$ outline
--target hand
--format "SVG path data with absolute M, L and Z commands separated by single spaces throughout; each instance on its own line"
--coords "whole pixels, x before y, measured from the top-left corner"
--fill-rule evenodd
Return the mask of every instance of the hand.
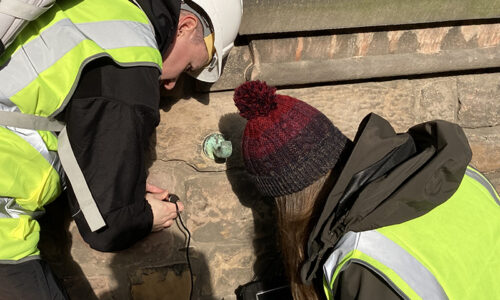
M 151 184 L 146 183 L 146 192 L 145 197 L 151 207 L 153 214 L 153 222 L 152 231 L 154 232 L 162 230 L 171 226 L 176 218 L 177 214 L 176 205 L 167 201 L 169 193 L 165 190 Z M 177 204 L 179 211 L 180 212 L 184 210 L 184 207 L 182 203 L 178 201 Z

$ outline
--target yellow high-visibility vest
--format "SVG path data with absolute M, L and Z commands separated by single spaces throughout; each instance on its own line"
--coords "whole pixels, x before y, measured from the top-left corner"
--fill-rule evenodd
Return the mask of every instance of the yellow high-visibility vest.
M 333 283 L 344 267 L 352 263 L 360 264 L 376 273 L 404 299 L 500 299 L 500 286 L 498 282 L 500 270 L 500 202 L 498 194 L 485 177 L 475 169 L 468 167 L 460 186 L 452 197 L 423 216 L 402 223 L 364 232 L 349 232 L 342 237 L 324 265 L 324 288 L 328 299 L 333 299 Z
M 38 258 L 39 227 L 36 217 L 43 213 L 43 207 L 55 199 L 61 192 L 64 175 L 58 155 L 58 137 L 52 132 L 62 130 L 53 117 L 63 110 L 72 96 L 85 65 L 96 58 L 108 57 L 121 66 L 152 66 L 161 71 L 162 58 L 157 46 L 153 28 L 144 12 L 128 0 L 88 0 L 82 1 L 58 0 L 51 9 L 27 26 L 0 58 L 0 263 L 14 263 Z M 98 217 L 102 218 L 97 210 Z

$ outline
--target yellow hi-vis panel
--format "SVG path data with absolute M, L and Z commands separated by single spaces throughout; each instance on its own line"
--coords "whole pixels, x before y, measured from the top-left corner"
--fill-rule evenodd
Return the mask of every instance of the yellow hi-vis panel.
M 498 254 L 500 250 L 500 201 L 498 194 L 482 174 L 469 167 L 458 189 L 452 197 L 426 214 L 412 220 L 399 224 L 362 232 L 348 232 L 340 239 L 324 265 L 324 285 L 325 293 L 330 300 L 333 296 L 333 285 L 338 275 L 347 263 L 355 263 L 360 264 L 376 273 L 403 298 L 418 299 L 500 299 L 500 286 L 497 282 L 500 268 L 500 261 Z
M 100 57 L 108 57 L 121 66 L 151 66 L 161 71 L 162 57 L 157 47 L 153 28 L 144 12 L 128 0 L 88 0 L 82 1 L 58 0 L 53 7 L 39 18 L 29 23 L 7 50 L 0 58 L 0 94 L 7 111 L 15 111 L 44 117 L 57 115 L 65 106 L 73 94 L 83 69 L 87 63 Z M 33 219 L 33 215 L 42 210 L 44 205 L 54 200 L 61 192 L 61 185 L 58 171 L 62 173 L 59 160 L 54 152 L 58 147 L 57 139 L 52 133 L 43 131 L 24 131 L 0 126 L 0 201 L 0 205 L 16 205 L 15 211 L 21 211 L 12 215 L 0 213 L 0 260 L 17 260 L 38 254 L 36 247 L 38 240 L 38 223 Z
M 441 285 L 449 299 L 498 299 L 500 295 L 500 285 L 498 281 L 500 273 L 500 213 L 500 207 L 492 197 L 491 193 L 478 181 L 469 176 L 465 176 L 459 188 L 451 198 L 422 217 L 397 225 L 382 228 L 377 230 L 399 245 L 415 258 L 431 272 Z
M 59 183 L 59 176 L 57 172 L 42 155 L 27 142 L 9 130 L 0 126 L 0 166 L 0 197 L 7 197 L 14 198 L 20 207 L 28 211 L 42 210 L 43 206 L 55 200 L 61 192 L 61 187 Z M 25 257 L 39 254 L 37 247 L 39 236 L 39 226 L 37 221 L 32 219 L 30 215 L 21 215 L 15 218 L 0 217 L 0 260 L 17 260 Z

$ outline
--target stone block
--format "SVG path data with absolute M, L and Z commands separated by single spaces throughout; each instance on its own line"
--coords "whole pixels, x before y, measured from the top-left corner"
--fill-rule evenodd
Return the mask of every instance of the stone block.
M 359 124 L 366 115 L 372 112 L 376 113 L 388 119 L 392 124 L 397 132 L 402 131 L 413 125 L 417 119 L 415 112 L 416 101 L 413 92 L 413 88 L 409 80 L 396 80 L 395 81 L 373 82 L 325 86 L 310 88 L 278 90 L 278 93 L 286 94 L 304 101 L 312 105 L 324 113 L 345 134 L 352 139 L 357 131 Z
M 205 274 L 209 279 L 210 285 L 205 285 L 201 291 L 200 298 L 207 297 L 206 299 L 227 299 L 235 296 L 234 292 L 239 285 L 242 285 L 252 280 L 253 275 L 252 268 L 255 261 L 255 256 L 253 252 L 253 248 L 248 245 L 236 244 L 217 244 L 209 249 L 205 249 L 207 256 L 209 272 Z
M 175 160 L 166 162 L 161 160 L 156 160 L 149 169 L 148 182 L 162 188 L 167 189 L 169 193 L 176 194 L 183 203 L 187 200 L 185 183 L 187 179 L 197 176 L 197 172 L 189 162 Z
M 500 170 L 500 127 L 489 127 L 474 129 L 466 129 L 465 131 L 468 138 L 473 154 L 471 164 L 481 171 L 486 173 Z
M 488 127 L 500 125 L 500 101 L 497 100 L 500 98 L 500 73 L 468 75 L 458 77 L 457 81 L 459 105 L 458 114 L 458 120 L 460 125 L 467 128 Z
M 458 104 L 457 98 L 456 77 L 443 77 L 441 78 L 425 79 L 411 80 L 412 85 L 414 90 L 414 94 L 416 98 L 416 106 L 413 111 L 416 116 L 416 123 L 439 119 L 456 123 Z
M 486 173 L 484 174 L 486 177 L 494 187 L 498 194 L 500 195 L 500 169 L 499 171 Z
M 200 174 L 194 178 L 189 179 L 185 183 L 186 188 L 187 206 L 185 210 L 186 216 L 186 223 L 191 230 L 193 235 L 193 240 L 197 242 L 228 243 L 251 241 L 253 234 L 253 218 L 251 209 L 243 205 L 233 191 L 225 173 L 211 173 L 207 174 Z M 257 195 L 255 190 L 247 190 L 249 194 Z
M 497 1 L 479 0 L 475 1 L 471 0 L 412 1 L 408 0 L 401 0 L 396 2 L 388 0 L 366 0 L 344 1 L 319 0 L 315 1 L 285 0 L 251 0 L 244 2 L 244 12 L 240 31 L 242 35 L 284 32 L 298 32 L 344 28 L 356 28 L 370 26 L 379 26 L 422 23 L 459 20 L 493 18 L 499 16 L 500 5 Z
M 288 85 L 321 83 L 339 81 L 439 73 L 497 67 L 500 54 L 500 24 L 482 24 L 420 28 L 405 28 L 385 31 L 349 32 L 334 32 L 326 31 L 316 34 L 289 34 L 281 36 L 274 34 L 273 38 L 251 37 L 248 43 L 236 47 L 230 55 L 223 76 L 216 84 L 210 85 L 198 84 L 198 89 L 203 91 L 228 90 L 236 87 L 245 80 L 264 80 L 273 85 Z M 309 19 L 317 24 L 317 17 Z M 302 3 L 294 5 L 312 5 Z M 271 10 L 266 13 L 276 13 Z
M 218 163 L 205 156 L 203 152 L 203 142 L 209 134 L 220 132 L 219 123 L 221 118 L 227 114 L 235 113 L 237 110 L 232 99 L 233 92 L 219 92 L 221 93 L 201 94 L 194 95 L 190 98 L 179 100 L 176 102 L 165 99 L 161 113 L 161 122 L 157 129 L 156 134 L 155 156 L 157 160 L 164 161 L 184 161 L 197 171 L 222 171 L 226 169 L 225 163 Z

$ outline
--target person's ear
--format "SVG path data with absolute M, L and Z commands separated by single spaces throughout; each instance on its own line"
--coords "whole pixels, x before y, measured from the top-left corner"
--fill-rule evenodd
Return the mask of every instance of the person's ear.
M 181 36 L 185 34 L 189 34 L 195 30 L 197 25 L 198 21 L 197 17 L 191 14 L 186 14 L 179 18 L 178 26 L 177 31 L 177 36 Z

